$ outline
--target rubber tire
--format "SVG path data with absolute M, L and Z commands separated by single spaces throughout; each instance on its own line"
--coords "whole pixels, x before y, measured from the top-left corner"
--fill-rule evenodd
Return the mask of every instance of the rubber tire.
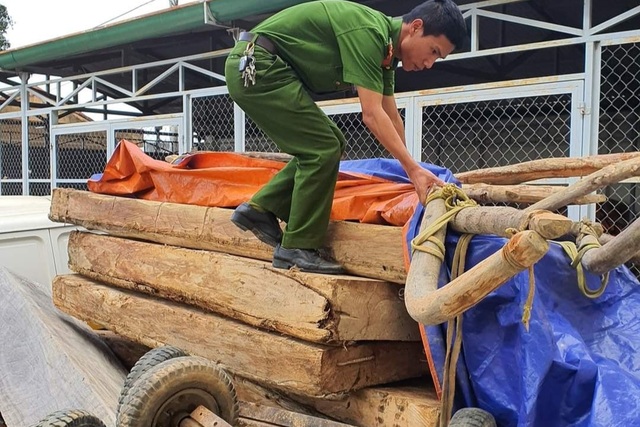
M 65 411 L 58 411 L 49 415 L 33 427 L 107 427 L 100 419 L 88 412 L 83 410 L 67 410 Z
M 134 365 L 125 379 L 124 385 L 119 398 L 117 412 L 119 412 L 125 397 L 129 390 L 138 379 L 143 374 L 152 368 L 166 361 L 180 357 L 189 356 L 183 349 L 167 345 L 151 349 L 141 357 Z
M 130 388 L 117 415 L 116 427 L 160 427 L 152 422 L 163 404 L 183 390 L 196 389 L 209 395 L 215 399 L 219 410 L 215 408 L 206 408 L 213 411 L 231 425 L 236 425 L 239 409 L 236 392 L 230 377 L 212 361 L 198 356 L 181 357 L 166 361 L 144 372 Z
M 488 412 L 479 408 L 464 408 L 457 411 L 450 420 L 448 427 L 497 427 L 496 422 L 494 417 Z

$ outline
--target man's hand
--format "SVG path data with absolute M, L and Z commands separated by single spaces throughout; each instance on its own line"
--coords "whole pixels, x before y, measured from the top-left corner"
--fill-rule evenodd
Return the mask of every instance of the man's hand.
M 421 205 L 424 205 L 427 197 L 430 191 L 433 186 L 443 186 L 447 184 L 429 171 L 419 166 L 409 173 L 409 178 L 414 186 Z
M 397 116 L 397 108 L 391 98 L 362 87 L 357 87 L 363 115 L 363 120 L 366 125 L 385 148 L 399 161 L 415 188 L 421 204 L 425 203 L 428 193 L 433 185 L 444 186 L 445 183 L 429 171 L 421 167 L 417 161 L 413 159 L 407 149 L 403 138 L 404 134 L 401 120 L 396 126 L 388 113 L 394 112 Z M 385 110 L 384 105 L 389 112 Z

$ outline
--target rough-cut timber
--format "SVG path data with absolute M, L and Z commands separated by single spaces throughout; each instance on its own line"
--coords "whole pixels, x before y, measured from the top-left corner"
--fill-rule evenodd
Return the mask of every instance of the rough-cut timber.
M 512 184 L 518 184 L 529 181 L 548 178 L 580 177 L 588 175 L 607 166 L 640 156 L 640 152 L 628 152 L 593 156 L 578 158 L 552 158 L 542 159 L 501 167 L 480 169 L 456 174 L 455 176 L 463 183 L 469 184 L 474 183 L 499 184 L 505 185 Z
M 467 196 L 481 204 L 498 203 L 514 203 L 533 204 L 555 193 L 564 191 L 566 187 L 560 186 L 524 185 L 496 185 L 478 183 L 474 184 L 465 184 L 461 187 Z M 580 205 L 594 203 L 601 203 L 606 201 L 607 197 L 602 194 L 590 194 L 573 199 L 570 204 Z
M 338 344 L 343 341 L 387 340 L 392 341 L 420 341 L 419 327 L 409 316 L 399 295 L 400 288 L 397 284 L 352 276 L 336 276 L 304 273 L 299 271 L 274 269 L 266 262 L 214 252 L 180 248 L 84 232 L 74 232 L 70 235 L 68 247 L 70 268 L 78 273 L 115 286 L 139 291 L 195 306 L 263 328 L 273 330 L 308 341 Z
M 255 238 L 252 233 L 242 231 L 229 221 L 233 210 L 143 200 L 103 195 L 71 189 L 54 189 L 50 217 L 53 221 L 76 224 L 88 229 L 104 231 L 117 236 L 146 240 L 175 246 L 216 251 L 268 261 L 272 259 L 273 249 Z M 329 228 L 327 242 L 333 256 L 353 275 L 374 278 L 403 284 L 406 276 L 403 260 L 403 239 L 400 227 L 340 222 L 332 222 Z
M 92 230 L 99 230 L 117 236 L 150 241 L 180 247 L 218 251 L 268 261 L 272 259 L 272 248 L 256 239 L 252 234 L 241 231 L 229 220 L 232 210 L 142 200 L 111 196 L 70 189 L 54 189 L 50 217 L 53 221 L 76 224 Z M 403 284 L 406 280 L 402 228 L 396 227 L 338 221 L 331 223 L 327 234 L 327 249 L 333 257 L 344 265 L 351 274 Z M 450 223 L 452 229 L 463 233 L 504 235 L 507 228 L 525 226 L 538 232 L 546 238 L 556 238 L 567 233 L 571 227 L 571 221 L 562 216 L 544 212 L 529 220 L 528 214 L 514 208 L 478 207 L 462 210 Z
M 267 332 L 190 306 L 109 287 L 79 275 L 56 276 L 53 285 L 53 298 L 55 305 L 63 311 L 79 319 L 93 321 L 123 336 L 151 347 L 166 344 L 179 347 L 191 354 L 201 356 L 217 362 L 230 372 L 271 387 L 307 396 L 324 397 L 365 387 L 423 375 L 427 371 L 421 343 L 385 342 L 372 342 L 336 347 L 318 345 Z
M 240 402 L 240 417 L 239 424 L 242 426 L 260 426 L 265 425 L 270 426 L 293 427 L 354 427 L 354 426 L 330 420 L 299 413 L 295 412 L 248 402 Z
M 349 394 L 345 399 L 335 401 L 315 399 L 303 399 L 304 403 L 312 406 L 318 411 L 335 419 L 361 427 L 429 427 L 436 426 L 438 420 L 440 405 L 432 386 L 425 384 L 424 387 L 407 386 L 393 387 L 375 387 L 363 389 Z
M 556 210 L 566 206 L 572 200 L 576 198 L 590 193 L 606 186 L 617 183 L 626 179 L 640 175 L 640 156 L 636 156 L 624 161 L 612 164 L 594 172 L 577 182 L 567 187 L 564 192 L 554 194 L 530 206 L 525 210 L 529 211 L 539 209 Z

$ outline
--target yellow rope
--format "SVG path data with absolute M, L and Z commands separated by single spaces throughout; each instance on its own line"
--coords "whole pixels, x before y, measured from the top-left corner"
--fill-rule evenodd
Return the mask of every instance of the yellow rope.
M 449 321 L 447 325 L 447 330 L 446 343 L 447 349 L 445 358 L 443 380 L 443 395 L 439 423 L 439 427 L 446 427 L 451 417 L 455 395 L 455 383 L 456 369 L 461 349 L 462 341 L 462 326 L 463 316 L 459 315 L 454 319 Z M 453 257 L 451 277 L 454 279 L 465 272 L 465 268 L 466 254 L 473 235 L 469 234 L 465 234 L 460 237 Z
M 444 262 L 445 252 L 445 248 L 443 243 L 433 237 L 439 230 L 446 226 L 449 221 L 460 211 L 465 208 L 478 206 L 476 202 L 468 197 L 460 188 L 453 184 L 448 184 L 443 187 L 431 193 L 426 200 L 426 204 L 437 198 L 444 199 L 447 212 L 439 218 L 429 227 L 417 235 L 411 242 L 411 249 L 428 253 L 438 258 Z M 429 242 L 436 246 L 436 248 L 424 245 L 425 242 Z
M 578 286 L 583 295 L 589 298 L 597 298 L 603 294 L 608 284 L 609 276 L 609 271 L 602 276 L 600 286 L 594 290 L 587 287 L 585 273 L 581 262 L 584 255 L 587 251 L 602 247 L 597 240 L 598 235 L 591 221 L 587 219 L 583 219 L 580 223 L 581 225 L 578 240 L 581 240 L 585 235 L 589 235 L 595 237 L 596 242 L 581 244 L 578 248 L 574 242 L 567 241 L 557 242 L 563 249 L 570 259 L 570 266 L 576 269 Z
M 428 195 L 427 204 L 437 198 L 444 199 L 447 211 L 431 225 L 417 235 L 411 242 L 412 251 L 421 251 L 432 255 L 444 262 L 445 256 L 445 248 L 443 243 L 433 236 L 444 227 L 463 209 L 477 206 L 476 202 L 468 197 L 461 189 L 453 184 L 449 184 Z M 455 382 L 456 368 L 462 345 L 462 322 L 463 316 L 459 315 L 455 319 L 448 321 L 446 342 L 447 350 L 445 358 L 443 385 L 443 396 L 439 420 L 439 426 L 444 427 L 448 425 L 451 415 L 455 393 Z M 451 276 L 452 280 L 464 273 L 466 256 L 473 235 L 465 234 L 460 237 L 454 253 Z M 528 332 L 535 287 L 533 267 L 529 267 L 529 293 L 523 311 L 522 321 Z M 519 269 L 523 268 L 506 252 L 502 251 L 505 260 Z M 521 226 L 525 230 L 532 215 L 528 215 L 526 219 Z M 515 234 L 521 230 L 509 229 L 506 234 Z M 426 242 L 430 243 L 434 246 L 425 246 Z

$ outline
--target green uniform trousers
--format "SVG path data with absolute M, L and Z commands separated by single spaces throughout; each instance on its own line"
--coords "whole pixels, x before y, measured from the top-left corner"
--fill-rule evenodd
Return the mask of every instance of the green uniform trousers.
M 252 202 L 271 212 L 287 223 L 283 236 L 282 246 L 287 248 L 318 249 L 323 245 L 330 215 L 340 159 L 345 147 L 345 138 L 337 126 L 315 103 L 292 68 L 282 59 L 255 45 L 254 53 L 256 72 L 255 85 L 245 86 L 238 66 L 248 42 L 240 41 L 236 45 L 225 62 L 225 77 L 230 96 L 267 136 L 271 138 L 280 150 L 295 157 L 253 197 Z

